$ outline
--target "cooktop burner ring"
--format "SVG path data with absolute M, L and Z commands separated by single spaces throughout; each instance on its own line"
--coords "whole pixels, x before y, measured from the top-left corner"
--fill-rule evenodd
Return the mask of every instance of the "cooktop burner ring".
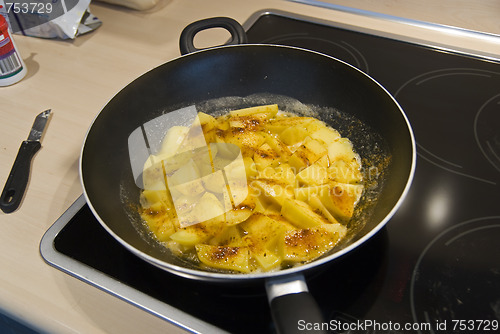
M 321 47 L 317 47 L 313 48 L 318 51 L 323 50 L 323 52 L 332 56 L 335 57 L 342 55 L 341 59 L 356 67 L 367 74 L 369 73 L 369 68 L 368 61 L 358 49 L 350 43 L 343 40 L 337 42 L 319 37 L 315 37 L 305 33 L 294 33 L 290 34 L 285 34 L 264 40 L 263 43 L 275 44 L 284 43 L 288 45 L 286 42 L 292 41 L 294 46 L 303 47 L 309 49 L 313 49 L 309 47 L 309 43 L 321 43 Z
M 394 97 L 399 101 L 409 118 L 415 133 L 419 157 L 436 166 L 451 173 L 492 185 L 498 185 L 498 176 L 496 172 L 500 170 L 500 135 L 494 125 L 500 121 L 497 102 L 500 98 L 497 87 L 500 80 L 500 72 L 471 68 L 454 67 L 435 70 L 420 74 L 408 80 L 395 91 Z M 434 102 L 430 104 L 424 104 L 410 100 L 409 96 L 416 94 L 425 96 Z M 477 169 L 477 159 L 486 159 L 496 170 L 485 168 Z M 478 148 L 477 152 L 471 149 L 467 156 L 460 148 L 467 145 L 473 145 Z M 478 90 L 471 89 L 476 85 L 484 88 Z M 458 110 L 466 111 L 459 114 Z
M 500 264 L 498 260 L 500 253 L 500 245 L 497 241 L 500 236 L 500 216 L 492 216 L 473 219 L 454 225 L 441 233 L 429 243 L 417 261 L 412 275 L 410 287 L 410 302 L 413 319 L 415 323 L 428 323 L 435 329 L 440 324 L 447 323 L 449 327 L 453 320 L 495 320 L 500 316 L 500 295 L 495 295 L 495 291 L 500 291 Z M 490 254 L 484 257 L 486 249 Z M 467 272 L 463 271 L 463 266 L 468 268 Z M 464 317 L 477 317 L 473 319 L 468 319 Z M 436 263 L 436 257 L 441 258 Z
M 474 133 L 477 144 L 485 157 L 496 170 L 500 172 L 500 124 L 493 118 L 497 117 L 500 110 L 500 94 L 494 96 L 483 104 L 476 115 L 474 122 Z

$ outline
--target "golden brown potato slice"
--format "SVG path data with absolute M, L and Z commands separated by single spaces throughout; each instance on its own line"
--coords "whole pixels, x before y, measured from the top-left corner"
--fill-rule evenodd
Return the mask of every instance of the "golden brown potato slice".
M 335 182 L 329 182 L 328 187 L 321 189 L 318 195 L 321 201 L 324 205 L 332 214 L 336 218 L 344 222 L 348 221 L 353 215 L 355 207 L 363 193 L 363 185 L 348 184 Z
M 250 271 L 249 266 L 249 251 L 247 247 L 214 246 L 212 245 L 200 244 L 195 246 L 196 252 L 199 259 L 202 263 L 211 267 L 214 268 L 226 270 L 232 270 L 246 273 Z
M 346 228 L 339 224 L 325 224 L 315 227 L 285 232 L 285 233 L 281 246 L 281 253 L 283 257 L 283 260 L 293 262 L 308 262 L 313 260 L 327 252 L 333 248 L 337 244 L 339 240 L 345 236 Z

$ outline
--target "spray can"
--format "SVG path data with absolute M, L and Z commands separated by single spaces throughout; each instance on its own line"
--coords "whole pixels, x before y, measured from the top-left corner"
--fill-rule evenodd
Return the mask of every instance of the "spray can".
M 6 86 L 14 84 L 23 79 L 27 72 L 26 66 L 23 61 L 18 52 L 12 36 L 12 34 L 7 21 L 4 16 L 0 14 L 0 86 Z

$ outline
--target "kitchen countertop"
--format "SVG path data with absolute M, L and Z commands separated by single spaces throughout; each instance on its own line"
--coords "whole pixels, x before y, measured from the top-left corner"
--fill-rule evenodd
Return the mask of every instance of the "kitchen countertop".
M 0 215 L 0 312 L 44 332 L 57 333 L 150 333 L 183 332 L 176 327 L 145 312 L 49 266 L 41 258 L 38 247 L 43 234 L 82 192 L 78 171 L 79 155 L 85 134 L 93 119 L 110 98 L 132 80 L 150 69 L 179 56 L 178 38 L 182 29 L 191 22 L 210 16 L 230 16 L 243 23 L 255 12 L 269 8 L 284 10 L 329 21 L 359 26 L 367 29 L 400 34 L 430 44 L 449 46 L 500 59 L 500 35 L 500 4 L 496 1 L 419 1 L 417 6 L 412 1 L 329 0 L 323 2 L 336 5 L 337 10 L 281 0 L 228 1 L 220 0 L 160 0 L 159 4 L 151 10 L 141 12 L 95 2 L 90 6 L 92 13 L 103 21 L 103 25 L 95 31 L 68 41 L 39 39 L 17 35 L 13 37 L 28 69 L 28 74 L 22 81 L 12 86 L 0 88 L 0 186 L 4 184 L 21 143 L 27 136 L 36 114 L 51 107 L 53 114 L 42 143 L 42 147 L 33 160 L 30 182 L 22 206 L 14 213 Z M 426 21 L 484 32 L 472 33 L 446 34 L 438 29 L 427 29 L 417 24 L 405 24 L 395 17 Z M 199 46 L 222 43 L 227 36 L 219 31 L 204 32 Z M 381 13 L 385 15 L 361 15 L 355 10 L 347 10 L 343 6 Z

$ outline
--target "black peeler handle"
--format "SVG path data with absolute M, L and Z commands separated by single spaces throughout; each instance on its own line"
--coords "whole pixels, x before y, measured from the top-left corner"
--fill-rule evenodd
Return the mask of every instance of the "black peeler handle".
M 32 159 L 36 153 L 41 147 L 41 143 L 38 141 L 23 141 L 19 150 L 12 168 L 0 197 L 0 207 L 4 213 L 10 213 L 16 210 L 21 203 L 29 180 Z

